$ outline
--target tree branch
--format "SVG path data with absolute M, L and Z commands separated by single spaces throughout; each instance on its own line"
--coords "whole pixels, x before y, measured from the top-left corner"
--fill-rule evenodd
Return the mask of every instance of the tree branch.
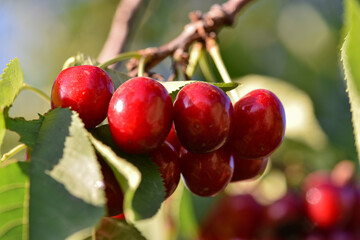
M 110 31 L 107 39 L 100 54 L 99 53 L 98 60 L 99 62 L 103 62 L 110 59 L 115 57 L 117 54 L 121 53 L 125 44 L 129 31 L 132 19 L 136 11 L 139 7 L 142 1 L 140 0 L 122 0 L 119 4 L 115 13 Z M 114 68 L 115 64 L 110 67 Z
M 222 5 L 214 4 L 207 13 L 203 14 L 197 11 L 190 13 L 189 16 L 192 22 L 186 25 L 181 33 L 177 37 L 166 44 L 157 48 L 147 48 L 139 51 L 139 54 L 146 55 L 148 60 L 145 69 L 147 71 L 169 56 L 174 54 L 178 50 L 182 52 L 187 53 L 190 45 L 195 42 L 200 41 L 204 41 L 206 37 L 219 31 L 221 27 L 233 25 L 237 14 L 243 7 L 253 0 L 229 0 Z M 136 76 L 137 72 L 137 68 L 139 63 L 137 59 L 131 59 L 127 65 L 129 72 L 129 76 Z

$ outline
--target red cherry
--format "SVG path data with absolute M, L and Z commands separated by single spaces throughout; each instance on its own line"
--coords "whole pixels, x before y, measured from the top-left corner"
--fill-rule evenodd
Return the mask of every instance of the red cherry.
M 257 178 L 263 174 L 265 170 L 268 163 L 268 158 L 250 159 L 244 159 L 238 156 L 236 155 L 238 154 L 233 154 L 234 160 L 234 171 L 233 176 L 231 180 L 231 182 L 233 182 L 245 180 L 253 180 Z
M 51 100 L 51 105 L 52 109 L 59 107 L 65 108 L 69 107 L 73 110 L 79 113 L 79 116 L 84 123 L 86 128 L 92 128 L 99 124 L 106 118 L 108 105 L 114 90 L 114 86 L 112 81 L 108 74 L 105 71 L 98 67 L 89 65 L 82 65 L 80 66 L 70 67 L 63 70 L 57 77 L 52 87 Z
M 180 164 L 178 154 L 176 150 L 166 141 L 156 149 L 149 153 L 152 160 L 157 165 L 164 183 L 165 188 L 166 190 L 166 194 L 165 198 L 168 198 L 175 190 L 178 185 L 180 178 Z
M 171 98 L 164 86 L 154 79 L 142 77 L 135 77 L 121 85 L 115 92 L 110 102 L 108 112 L 108 117 L 111 134 L 115 142 L 121 150 L 128 153 L 139 154 L 145 153 L 155 149 L 163 143 L 169 133 L 173 120 L 173 107 Z
M 174 124 L 173 124 L 169 133 L 166 139 L 166 141 L 172 145 L 178 153 L 180 151 L 181 147 L 182 147 L 180 142 L 176 134 Z
M 341 199 L 341 192 L 339 188 L 333 185 L 329 184 L 325 184 L 314 187 L 308 189 L 305 194 L 306 200 L 306 205 L 308 217 L 318 226 L 321 228 L 330 228 L 340 224 L 344 217 L 344 206 Z
M 219 88 L 208 83 L 202 82 L 195 82 L 187 85 L 179 91 L 174 102 L 174 120 L 176 132 L 182 146 L 189 151 L 196 153 L 204 153 L 213 151 L 220 148 L 226 141 L 230 133 L 230 126 L 233 115 L 233 107 L 229 97 Z
M 305 208 L 304 203 L 299 195 L 294 192 L 288 191 L 284 196 L 273 203 L 266 207 L 265 214 L 265 221 L 267 225 L 271 227 L 284 226 L 296 223 L 298 228 L 300 223 L 304 218 L 304 214 Z
M 106 162 L 98 155 L 97 159 L 101 167 L 101 171 L 102 171 L 105 194 L 107 200 L 106 204 L 107 208 L 107 212 L 108 216 L 115 216 L 123 213 L 123 200 L 124 198 L 122 190 L 113 172 Z
M 215 204 L 206 217 L 201 227 L 200 236 L 200 240 L 212 240 L 235 239 L 255 239 L 261 218 L 263 209 L 261 205 L 255 201 L 255 199 L 250 195 L 236 195 L 234 196 L 226 196 L 221 199 Z
M 356 202 L 356 190 L 351 185 L 347 184 L 340 186 L 335 184 L 330 177 L 330 173 L 323 171 L 318 171 L 310 174 L 304 179 L 303 188 L 305 195 L 305 203 L 307 212 L 309 219 L 315 223 L 320 228 L 328 229 L 337 226 L 345 226 L 350 220 L 350 218 L 353 213 Z
M 230 181 L 232 177 L 233 171 L 233 158 L 231 154 L 223 148 L 217 150 L 209 153 L 202 154 L 198 154 L 187 151 L 184 147 L 180 151 L 180 160 L 181 172 L 186 185 L 191 192 L 197 195 L 205 197 L 214 196 L 223 191 Z
M 261 89 L 250 92 L 239 100 L 234 106 L 234 118 L 233 131 L 229 142 L 233 151 L 241 157 L 250 159 L 263 158 L 268 156 L 275 151 L 282 141 L 285 133 L 285 113 L 281 102 L 271 91 Z

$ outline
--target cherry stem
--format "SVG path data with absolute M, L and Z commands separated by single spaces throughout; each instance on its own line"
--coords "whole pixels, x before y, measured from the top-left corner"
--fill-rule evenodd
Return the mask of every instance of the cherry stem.
M 26 145 L 24 144 L 20 144 L 18 145 L 6 153 L 1 157 L 0 162 L 1 163 L 5 161 L 13 156 L 22 150 L 26 149 Z
M 24 89 L 30 90 L 34 92 L 44 99 L 45 100 L 49 102 L 51 101 L 50 97 L 45 93 L 39 89 L 29 85 L 25 83 L 24 83 L 22 87 L 21 86 L 21 90 L 26 90 Z
M 232 81 L 229 75 L 221 56 L 218 44 L 214 38 L 207 38 L 206 41 L 206 46 L 209 53 L 214 61 L 217 68 L 222 78 L 224 83 L 231 83 Z M 229 94 L 235 102 L 236 101 L 240 98 L 235 90 L 233 90 L 229 92 Z
M 199 42 L 195 42 L 197 43 L 193 44 L 190 54 L 189 62 L 186 69 L 186 75 L 191 79 L 194 74 L 200 59 L 203 48 L 203 43 Z
M 138 71 L 138 76 L 141 77 L 145 74 L 144 73 L 146 61 L 147 58 L 143 55 L 144 56 L 141 56 L 139 60 Z
M 184 72 L 180 64 L 175 63 L 176 67 L 176 70 L 178 77 L 180 81 L 185 81 L 187 80 Z
M 203 49 L 201 52 L 201 55 L 199 61 L 199 65 L 202 72 L 204 76 L 207 81 L 212 82 L 216 82 L 214 75 L 209 66 L 209 63 L 207 59 L 206 53 Z
M 120 61 L 125 60 L 131 58 L 141 58 L 142 55 L 137 51 L 132 51 L 134 52 L 128 52 L 122 53 L 113 58 L 102 63 L 97 66 L 100 67 L 100 68 L 105 69 L 109 66 Z

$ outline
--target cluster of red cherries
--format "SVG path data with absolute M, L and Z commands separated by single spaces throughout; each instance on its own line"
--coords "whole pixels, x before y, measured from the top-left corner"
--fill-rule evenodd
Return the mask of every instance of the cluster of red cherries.
M 189 190 L 199 196 L 214 196 L 223 191 L 226 186 L 231 182 L 243 180 L 255 177 L 263 172 L 268 162 L 268 158 L 277 148 L 283 140 L 285 129 L 285 116 L 283 107 L 280 101 L 272 92 L 262 89 L 252 91 L 243 97 L 233 106 L 229 98 L 220 88 L 205 82 L 196 82 L 190 83 L 181 89 L 173 102 L 165 87 L 159 82 L 153 79 L 144 77 L 136 77 L 127 81 L 115 90 L 112 80 L 104 70 L 95 66 L 83 65 L 64 69 L 58 76 L 52 88 L 51 101 L 52 108 L 63 107 L 68 107 L 77 112 L 88 129 L 96 127 L 107 117 L 112 138 L 121 151 L 131 154 L 148 154 L 158 167 L 166 189 L 166 198 L 172 194 L 177 187 L 181 174 Z
M 263 205 L 259 203 L 249 194 L 231 196 L 227 195 L 223 196 L 219 201 L 214 204 L 203 221 L 199 235 L 199 239 L 203 240 L 248 239 L 275 240 L 285 240 L 289 239 L 300 240 L 351 240 L 360 239 L 360 187 L 354 179 L 347 181 L 337 181 L 327 172 L 320 171 L 311 173 L 305 178 L 299 191 L 290 190 L 281 198 L 269 205 Z

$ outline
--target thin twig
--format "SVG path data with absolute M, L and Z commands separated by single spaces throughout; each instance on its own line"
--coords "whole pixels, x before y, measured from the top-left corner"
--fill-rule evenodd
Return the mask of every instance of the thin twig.
M 142 1 L 140 0 L 122 0 L 119 4 L 115 13 L 110 31 L 108 37 L 98 58 L 98 62 L 103 62 L 113 58 L 117 55 L 122 52 L 127 38 L 129 33 L 130 25 L 131 27 L 131 22 L 135 13 L 139 7 Z M 117 65 L 115 64 L 109 67 L 113 68 Z
M 191 23 L 187 24 L 182 32 L 174 39 L 161 47 L 144 49 L 139 51 L 146 53 L 149 58 L 146 65 L 145 71 L 147 71 L 169 56 L 173 54 L 176 50 L 180 49 L 186 52 L 191 44 L 197 41 L 205 40 L 208 34 L 219 31 L 224 26 L 231 26 L 234 22 L 237 14 L 245 5 L 254 0 L 230 0 L 221 5 L 213 5 L 209 11 L 202 15 L 197 12 L 191 14 L 191 16 L 197 16 L 195 19 L 193 18 Z M 130 76 L 135 76 L 137 73 L 138 61 L 131 61 L 131 64 L 127 65 Z

